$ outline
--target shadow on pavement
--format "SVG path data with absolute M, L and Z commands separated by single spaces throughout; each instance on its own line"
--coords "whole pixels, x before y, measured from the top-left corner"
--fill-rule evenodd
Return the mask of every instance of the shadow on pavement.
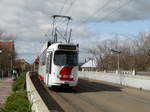
M 98 92 L 109 91 L 111 92 L 116 91 L 120 92 L 121 91 L 121 87 L 111 85 L 102 83 L 100 82 L 98 82 L 90 80 L 79 79 L 78 86 L 76 87 L 71 88 L 71 87 L 64 86 L 58 87 L 54 87 L 50 89 L 56 92 L 71 93 L 79 93 L 94 92 Z

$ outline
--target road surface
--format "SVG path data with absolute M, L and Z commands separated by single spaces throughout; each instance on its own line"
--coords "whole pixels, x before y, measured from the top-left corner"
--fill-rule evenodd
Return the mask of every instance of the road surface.
M 12 88 L 11 88 L 13 81 L 14 80 L 10 77 L 8 78 L 6 78 L 0 79 L 0 107 L 3 107 L 5 102 L 7 98 L 12 92 Z
M 79 85 L 75 88 L 71 89 L 65 88 L 55 88 L 51 89 L 47 88 L 46 89 L 50 95 L 49 97 L 47 96 L 44 99 L 50 110 L 55 112 L 59 111 L 66 112 L 150 112 L 150 92 L 146 91 L 143 91 L 136 89 L 124 87 L 110 83 L 94 81 L 92 80 L 86 80 L 80 79 L 79 81 Z M 46 92 L 42 92 L 39 94 L 46 95 L 48 95 L 44 93 Z

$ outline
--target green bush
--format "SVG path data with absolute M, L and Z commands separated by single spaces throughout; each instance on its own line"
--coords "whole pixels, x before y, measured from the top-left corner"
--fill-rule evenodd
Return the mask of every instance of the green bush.
M 25 85 L 26 75 L 26 73 L 22 73 L 16 80 L 13 84 L 12 86 L 12 90 L 15 92 L 16 91 L 23 90 Z
M 10 96 L 8 97 L 6 103 L 5 102 L 5 107 L 0 109 L 0 112 L 31 112 L 31 105 L 27 98 L 27 93 L 24 89 L 26 88 L 24 88 L 26 77 L 26 73 L 22 73 L 16 80 L 13 84 L 12 86 L 12 90 L 15 92 Z
M 27 98 L 27 94 L 26 91 L 20 90 L 22 91 L 18 91 L 12 94 L 12 95 L 8 97 L 5 105 L 5 108 L 0 110 L 0 112 L 31 112 L 31 105 L 28 100 Z

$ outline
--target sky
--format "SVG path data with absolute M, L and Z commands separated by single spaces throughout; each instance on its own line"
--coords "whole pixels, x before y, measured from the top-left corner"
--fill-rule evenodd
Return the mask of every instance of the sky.
M 72 17 L 72 22 L 69 26 L 73 29 L 72 34 L 72 42 L 79 43 L 80 47 L 80 60 L 83 61 L 88 55 L 88 50 L 94 46 L 98 45 L 102 40 L 109 39 L 113 39 L 115 34 L 126 35 L 130 35 L 130 38 L 133 39 L 141 32 L 150 32 L 150 0 L 0 0 L 0 30 L 5 31 L 4 36 L 6 38 L 11 35 L 14 40 L 15 38 L 15 48 L 18 54 L 18 58 L 25 58 L 31 64 L 34 60 L 40 53 L 41 48 L 45 41 L 49 40 L 50 37 L 45 36 L 51 29 L 51 16 L 57 14 L 66 15 Z M 123 37 L 126 38 L 126 36 Z

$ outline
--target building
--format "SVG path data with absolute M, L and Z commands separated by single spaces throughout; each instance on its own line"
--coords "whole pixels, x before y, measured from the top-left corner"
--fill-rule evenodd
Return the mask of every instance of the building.
M 33 66 L 33 70 L 37 72 L 38 71 L 39 61 L 39 55 L 35 60 Z
M 14 42 L 15 41 L 11 40 L 9 41 L 0 41 L 0 50 L 2 50 L 4 52 L 14 52 L 15 51 Z
M 14 68 L 17 68 L 21 71 L 19 72 L 24 72 L 30 70 L 30 64 L 28 62 L 27 63 L 25 59 L 16 59 L 15 62 Z
M 6 76 L 10 74 L 11 72 L 10 71 L 12 70 L 14 62 L 15 62 L 16 52 L 15 53 L 14 41 L 12 40 L 6 40 L 8 41 L 4 40 L 0 40 L 0 71 L 3 71 L 4 75 Z
M 81 66 L 82 71 L 96 71 L 98 67 L 98 66 L 96 58 L 92 58 L 90 59 Z

